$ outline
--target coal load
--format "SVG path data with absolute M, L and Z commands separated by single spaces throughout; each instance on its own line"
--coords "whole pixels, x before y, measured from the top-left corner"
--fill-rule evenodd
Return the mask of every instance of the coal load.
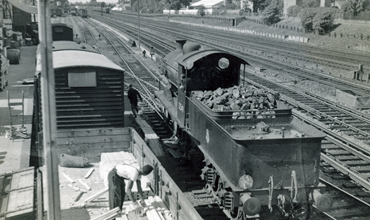
M 193 91 L 193 96 L 199 100 L 212 110 L 215 111 L 255 111 L 272 110 L 277 108 L 277 104 L 276 100 L 278 100 L 280 95 L 277 93 L 264 89 L 260 89 L 250 85 L 244 87 L 242 86 L 236 86 L 228 88 L 219 88 L 213 91 Z

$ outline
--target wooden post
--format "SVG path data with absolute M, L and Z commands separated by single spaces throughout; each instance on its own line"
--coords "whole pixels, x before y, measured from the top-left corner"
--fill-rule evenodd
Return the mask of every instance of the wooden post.
M 56 151 L 57 143 L 56 115 L 55 96 L 55 85 L 52 54 L 52 38 L 51 27 L 50 4 L 50 0 L 38 0 L 38 18 L 39 24 L 38 24 L 40 44 L 41 60 L 42 65 L 40 78 L 43 122 L 43 141 L 46 172 L 47 183 L 46 192 L 48 197 L 47 210 L 47 219 L 52 220 L 61 220 L 59 181 L 58 166 L 58 155 Z

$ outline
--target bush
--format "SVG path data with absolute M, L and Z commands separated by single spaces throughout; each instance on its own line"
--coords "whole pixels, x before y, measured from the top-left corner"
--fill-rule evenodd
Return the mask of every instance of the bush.
M 334 14 L 332 9 L 328 8 L 320 8 L 320 10 L 318 10 L 313 20 L 313 28 L 314 30 L 318 30 L 319 34 L 324 34 L 332 30 L 334 25 L 333 26 L 334 20 Z
M 314 8 L 305 8 L 307 9 L 303 9 L 300 14 L 301 21 L 301 25 L 303 29 L 307 32 L 312 32 L 313 30 L 313 19 L 316 14 L 316 9 Z
M 240 9 L 239 12 L 239 16 L 244 16 L 245 15 L 245 11 L 242 9 Z
M 228 10 L 233 10 L 237 8 L 235 4 L 233 3 L 226 3 L 225 8 Z
M 327 8 L 306 8 L 301 11 L 300 15 L 302 28 L 307 32 L 311 32 L 315 30 L 316 30 L 321 34 L 323 34 L 329 32 L 333 27 L 334 19 L 334 15 L 335 9 Z
M 299 14 L 302 9 L 300 6 L 296 5 L 292 6 L 290 6 L 287 10 L 287 16 L 290 17 L 298 17 Z
M 280 18 L 281 10 L 278 3 L 277 5 L 276 2 L 273 1 L 263 12 L 263 22 L 264 22 L 269 25 L 277 23 L 281 20 Z
M 197 15 L 200 16 L 205 16 L 205 7 L 204 6 L 200 6 L 197 12 Z
M 320 5 L 320 3 L 316 0 L 305 0 L 303 1 L 302 2 L 302 7 L 305 8 L 312 8 L 319 7 Z

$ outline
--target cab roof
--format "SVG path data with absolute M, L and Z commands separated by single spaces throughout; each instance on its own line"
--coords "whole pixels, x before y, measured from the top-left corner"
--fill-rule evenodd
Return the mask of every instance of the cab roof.
M 199 60 L 205 57 L 216 54 L 221 54 L 219 55 L 229 58 L 227 59 L 232 59 L 235 61 L 237 61 L 242 64 L 248 64 L 248 62 L 230 53 L 218 50 L 212 49 L 205 49 L 203 50 L 196 50 L 185 54 L 181 56 L 176 59 L 176 62 L 185 67 L 189 69 L 191 69 L 192 68 L 194 63 Z

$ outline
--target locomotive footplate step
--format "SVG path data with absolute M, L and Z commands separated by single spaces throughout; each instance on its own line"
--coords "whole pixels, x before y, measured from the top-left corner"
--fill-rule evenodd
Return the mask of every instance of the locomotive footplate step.
M 175 158 L 181 158 L 181 155 L 177 152 L 179 151 L 174 150 L 169 148 L 169 149 L 166 150 Z
M 165 146 L 169 148 L 176 149 L 178 148 L 178 145 L 176 144 L 168 143 L 164 143 Z

